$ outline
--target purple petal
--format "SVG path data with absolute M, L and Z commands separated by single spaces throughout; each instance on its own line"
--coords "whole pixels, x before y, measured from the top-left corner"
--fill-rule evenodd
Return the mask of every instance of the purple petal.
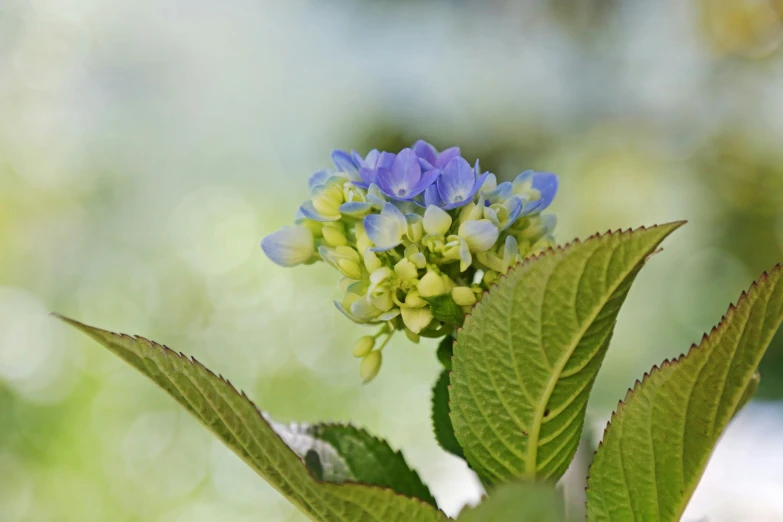
M 417 185 L 421 179 L 421 169 L 416 154 L 410 149 L 405 149 L 398 154 L 390 171 L 382 169 L 378 169 L 378 184 L 386 194 L 393 198 L 406 200 L 416 195 L 411 192 Z
M 422 158 L 419 158 L 419 163 L 422 170 L 423 171 L 431 170 L 435 168 L 435 167 L 426 160 Z
M 509 227 L 518 219 L 523 209 L 523 203 L 521 199 L 517 197 L 511 197 L 509 205 L 509 216 L 507 221 L 504 226 L 500 230 L 502 231 Z
M 434 146 L 423 140 L 418 140 L 413 146 L 414 151 L 418 157 L 427 161 L 430 165 L 434 167 L 438 159 L 438 153 Z
M 331 157 L 333 162 L 338 170 L 354 174 L 358 172 L 358 165 L 350 154 L 341 150 L 332 150 Z
M 437 186 L 442 199 L 448 206 L 456 202 L 460 206 L 467 203 L 468 195 L 475 184 L 476 178 L 472 168 L 464 159 L 459 157 L 453 159 L 443 170 L 441 175 L 437 181 Z
M 463 199 L 459 201 L 455 201 L 452 203 L 448 203 L 441 208 L 448 210 L 462 206 L 463 206 L 470 202 L 475 195 L 481 187 L 484 182 L 489 174 L 488 172 L 483 174 L 479 178 L 475 183 L 473 187 L 467 195 Z
M 425 190 L 424 197 L 425 205 L 428 206 L 432 205 L 440 207 L 443 203 L 438 190 L 436 184 L 432 184 Z
M 380 156 L 380 152 L 376 149 L 372 149 L 367 155 L 364 160 L 365 165 L 371 168 L 376 168 L 378 160 Z
M 377 172 L 373 169 L 364 167 L 359 170 L 359 174 L 362 180 L 363 181 L 354 181 L 353 183 L 357 186 L 363 188 L 367 188 L 371 184 L 376 182 L 377 176 Z
M 325 183 L 326 181 L 332 174 L 330 171 L 324 170 L 319 170 L 311 175 L 308 181 L 308 186 L 311 191 L 316 187 Z
M 414 197 L 425 191 L 428 188 L 433 185 L 442 172 L 438 169 L 434 169 L 426 172 L 424 174 L 416 185 L 409 193 L 409 197 Z
M 378 155 L 376 162 L 375 168 L 382 168 L 391 169 L 394 164 L 396 159 L 396 155 L 391 153 L 383 152 Z
M 461 151 L 459 147 L 452 147 L 443 151 L 438 155 L 435 165 L 436 167 L 443 168 L 453 159 L 460 156 Z
M 559 180 L 557 175 L 549 172 L 537 172 L 533 174 L 532 187 L 540 192 L 541 196 L 540 203 L 538 209 L 543 210 L 549 206 L 555 198 L 559 184 Z

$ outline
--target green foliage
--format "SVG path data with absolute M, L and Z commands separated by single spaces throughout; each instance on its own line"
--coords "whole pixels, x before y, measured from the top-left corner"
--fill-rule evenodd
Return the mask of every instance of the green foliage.
M 450 411 L 448 390 L 449 384 L 449 374 L 448 370 L 444 370 L 441 374 L 433 389 L 432 402 L 432 414 L 433 430 L 437 441 L 443 449 L 461 458 L 464 458 L 464 453 L 454 434 L 454 430 L 450 416 Z
M 392 521 L 407 522 L 411 521 L 436 522 L 448 520 L 444 514 L 421 500 L 407 497 L 391 489 L 353 483 L 336 484 L 316 481 L 298 455 L 282 441 L 281 436 L 296 442 L 296 431 L 278 425 L 280 436 L 253 403 L 243 394 L 237 392 L 229 382 L 211 372 L 197 361 L 143 338 L 117 334 L 94 328 L 66 318 L 61 319 L 82 331 L 133 366 L 160 386 L 200 421 L 253 469 L 314 521 L 359 522 L 370 520 Z M 400 456 L 382 448 L 383 442 L 372 442 L 358 431 L 350 434 L 352 442 L 343 440 L 335 452 L 328 456 L 329 448 L 312 446 L 304 452 L 305 460 L 321 474 L 326 475 L 329 467 L 334 478 L 345 477 L 347 471 L 358 477 L 371 476 L 374 481 L 421 491 L 422 486 L 414 486 L 411 476 L 401 472 L 402 460 Z M 374 461 L 395 471 L 383 477 L 364 468 Z M 331 441 L 340 440 L 340 431 L 325 428 L 312 431 Z M 361 445 L 372 448 L 373 455 L 360 459 L 356 453 Z M 298 453 L 305 449 L 298 443 L 292 443 Z M 380 462 L 390 456 L 390 462 Z M 340 465 L 341 457 L 347 468 Z M 304 447 L 312 444 L 307 440 Z
M 488 486 L 520 478 L 556 481 L 565 472 L 576 450 L 583 425 L 588 396 L 609 344 L 617 315 L 633 281 L 646 260 L 666 237 L 683 223 L 679 222 L 646 229 L 607 234 L 546 252 L 517 266 L 494 286 L 466 319 L 454 349 L 450 396 L 455 434 L 471 466 Z
M 458 306 L 449 293 L 445 294 L 421 298 L 430 305 L 433 316 L 438 320 L 450 325 L 460 325 L 466 316 L 459 305 Z
M 747 401 L 758 386 L 757 366 L 783 318 L 783 269 L 778 265 L 769 275 L 765 274 L 736 303 L 717 326 L 684 356 L 655 368 L 630 391 L 613 416 L 591 467 L 587 494 L 589 521 L 679 521 L 705 468 L 714 445 L 730 420 Z
M 350 425 L 330 424 L 320 424 L 307 428 L 306 432 L 315 439 L 326 443 L 340 455 L 350 471 L 354 481 L 364 484 L 386 487 L 406 496 L 418 498 L 436 507 L 436 501 L 425 484 L 421 480 L 417 473 L 409 468 L 401 453 L 392 449 L 386 442 L 369 434 L 365 431 Z
M 457 519 L 458 522 L 566 522 L 561 495 L 549 485 L 515 482 L 502 485 L 491 491 L 491 495 L 475 508 L 464 508 Z
M 452 367 L 453 347 L 455 340 L 451 335 L 449 335 L 442 339 L 438 346 L 436 354 L 439 361 L 446 370 L 451 371 Z

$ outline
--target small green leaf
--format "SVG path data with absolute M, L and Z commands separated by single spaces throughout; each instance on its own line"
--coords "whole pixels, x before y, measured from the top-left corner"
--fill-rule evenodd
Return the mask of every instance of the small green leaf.
M 432 418 L 434 434 L 437 441 L 443 449 L 461 458 L 465 457 L 462 449 L 454 434 L 454 430 L 449 412 L 449 396 L 448 392 L 449 380 L 449 374 L 448 370 L 444 370 L 441 374 L 433 389 L 432 402 Z
M 438 346 L 436 354 L 437 358 L 445 369 L 450 371 L 452 368 L 453 347 L 455 340 L 450 334 L 442 339 Z
M 502 485 L 491 491 L 489 496 L 481 504 L 474 508 L 465 508 L 457 518 L 457 522 L 565 522 L 564 504 L 561 495 L 553 487 L 543 484 L 513 482 Z
M 348 482 L 341 484 L 317 481 L 302 460 L 307 461 L 311 469 L 325 477 L 344 478 L 347 473 L 362 475 L 367 472 L 356 464 L 356 455 L 344 449 L 340 454 L 326 442 L 301 439 L 295 430 L 268 420 L 244 394 L 239 392 L 227 381 L 211 372 L 197 361 L 143 338 L 117 334 L 91 327 L 67 318 L 59 318 L 85 333 L 154 381 L 200 421 L 263 478 L 314 521 L 359 522 L 378 519 L 380 513 L 384 521 L 409 522 L 444 522 L 448 520 L 444 514 L 421 500 L 404 496 L 391 489 Z M 281 437 L 286 438 L 291 446 L 286 444 Z M 400 457 L 394 467 L 399 468 Z
M 524 477 L 530 480 L 558 480 L 566 470 L 576 451 L 583 425 L 588 396 L 609 344 L 618 312 L 635 278 L 647 259 L 667 236 L 683 224 L 679 222 L 645 229 L 607 234 L 546 252 L 515 267 L 492 288 L 475 307 L 458 334 L 454 352 L 450 393 L 451 415 L 456 436 L 470 465 L 487 486 Z
M 777 266 L 769 275 L 765 274 L 732 306 L 719 324 L 684 356 L 655 368 L 630 390 L 613 416 L 591 466 L 587 492 L 588 518 L 591 522 L 615 521 L 674 522 L 680 519 L 703 473 L 715 444 L 730 420 L 750 397 L 758 384 L 756 369 L 783 318 L 783 268 Z
M 466 315 L 461 308 L 453 299 L 450 293 L 441 295 L 426 297 L 422 297 L 423 300 L 430 304 L 431 310 L 434 317 L 438 320 L 451 325 L 461 325 Z
M 425 484 L 421 480 L 417 473 L 409 468 L 401 453 L 392 449 L 386 442 L 369 434 L 365 431 L 349 425 L 331 424 L 320 424 L 308 428 L 307 433 L 316 439 L 326 443 L 337 451 L 347 465 L 355 481 L 365 484 L 390 488 L 406 496 L 418 498 L 436 507 L 436 501 Z

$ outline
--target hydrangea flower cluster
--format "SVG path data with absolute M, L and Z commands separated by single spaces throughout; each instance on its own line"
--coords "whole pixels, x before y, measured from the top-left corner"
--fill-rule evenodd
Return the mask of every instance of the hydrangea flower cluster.
M 355 323 L 380 327 L 376 334 L 361 337 L 354 346 L 353 355 L 361 359 L 360 374 L 366 382 L 377 376 L 382 360 L 381 352 L 394 332 L 403 331 L 415 343 L 422 337 L 441 337 L 452 334 L 467 313 L 499 275 L 530 254 L 552 245 L 555 216 L 542 214 L 556 196 L 559 178 L 551 173 L 527 170 L 510 182 L 498 183 L 495 174 L 481 171 L 478 160 L 471 166 L 456 146 L 439 152 L 427 142 L 421 141 L 395 154 L 373 150 L 363 157 L 355 152 L 332 151 L 333 169 L 317 171 L 309 179 L 310 198 L 301 205 L 294 224 L 265 237 L 260 246 L 274 263 L 287 267 L 324 261 L 339 272 L 341 297 L 334 302 L 338 310 Z M 385 339 L 376 347 L 377 338 Z

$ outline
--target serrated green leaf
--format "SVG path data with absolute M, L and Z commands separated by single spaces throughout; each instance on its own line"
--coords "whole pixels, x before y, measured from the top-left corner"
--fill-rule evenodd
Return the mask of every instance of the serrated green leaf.
M 609 344 L 618 312 L 635 278 L 645 261 L 665 238 L 683 223 L 679 222 L 635 231 L 609 233 L 546 252 L 515 267 L 489 291 L 466 319 L 463 329 L 459 331 L 452 361 L 450 398 L 455 434 L 470 464 L 485 484 L 490 485 L 519 478 L 555 481 L 562 476 L 576 452 L 583 424 L 588 396 Z
M 197 361 L 143 338 L 117 334 L 91 327 L 67 318 L 59 318 L 80 330 L 104 346 L 155 382 L 191 413 L 262 477 L 313 520 L 335 522 L 392 521 L 443 522 L 449 519 L 444 514 L 421 500 L 404 496 L 388 488 L 352 483 L 337 484 L 317 481 L 307 469 L 302 459 L 314 462 L 316 450 L 308 450 L 300 457 L 281 438 L 262 413 L 243 393 L 239 393 L 229 382 L 211 372 Z M 317 460 L 322 466 L 321 473 L 327 474 L 323 462 L 339 463 L 338 460 L 322 459 L 320 455 Z M 284 436 L 290 435 L 283 425 L 275 425 Z M 331 470 L 339 475 L 340 471 Z
M 613 416 L 591 466 L 587 492 L 588 519 L 592 522 L 636 520 L 640 522 L 679 521 L 703 473 L 715 444 L 730 420 L 750 397 L 758 384 L 756 369 L 783 317 L 783 270 L 779 265 L 769 275 L 765 274 L 738 301 L 699 346 L 693 346 L 686 355 L 655 368 L 630 391 Z
M 430 297 L 422 297 L 423 300 L 429 303 L 433 316 L 438 320 L 450 325 L 457 325 L 462 324 L 465 314 L 460 306 L 455 302 L 450 294 L 444 294 Z
M 400 452 L 394 450 L 384 441 L 371 435 L 365 431 L 349 425 L 331 424 L 319 424 L 307 428 L 307 433 L 316 439 L 326 443 L 337 452 L 346 464 L 354 480 L 360 483 L 390 488 L 403 495 L 418 498 L 437 508 L 436 501 L 416 472 L 410 469 Z
M 450 334 L 441 340 L 438 346 L 436 354 L 439 361 L 445 369 L 450 371 L 452 368 L 453 347 L 455 340 Z
M 432 414 L 433 430 L 437 441 L 443 449 L 461 458 L 465 457 L 462 449 L 454 434 L 454 430 L 450 416 L 449 395 L 448 389 L 449 385 L 449 374 L 448 370 L 443 370 L 433 389 L 432 402 Z
M 502 485 L 491 491 L 489 497 L 475 508 L 465 508 L 457 518 L 457 522 L 565 522 L 564 504 L 561 495 L 552 487 L 543 484 L 523 483 L 515 482 Z

